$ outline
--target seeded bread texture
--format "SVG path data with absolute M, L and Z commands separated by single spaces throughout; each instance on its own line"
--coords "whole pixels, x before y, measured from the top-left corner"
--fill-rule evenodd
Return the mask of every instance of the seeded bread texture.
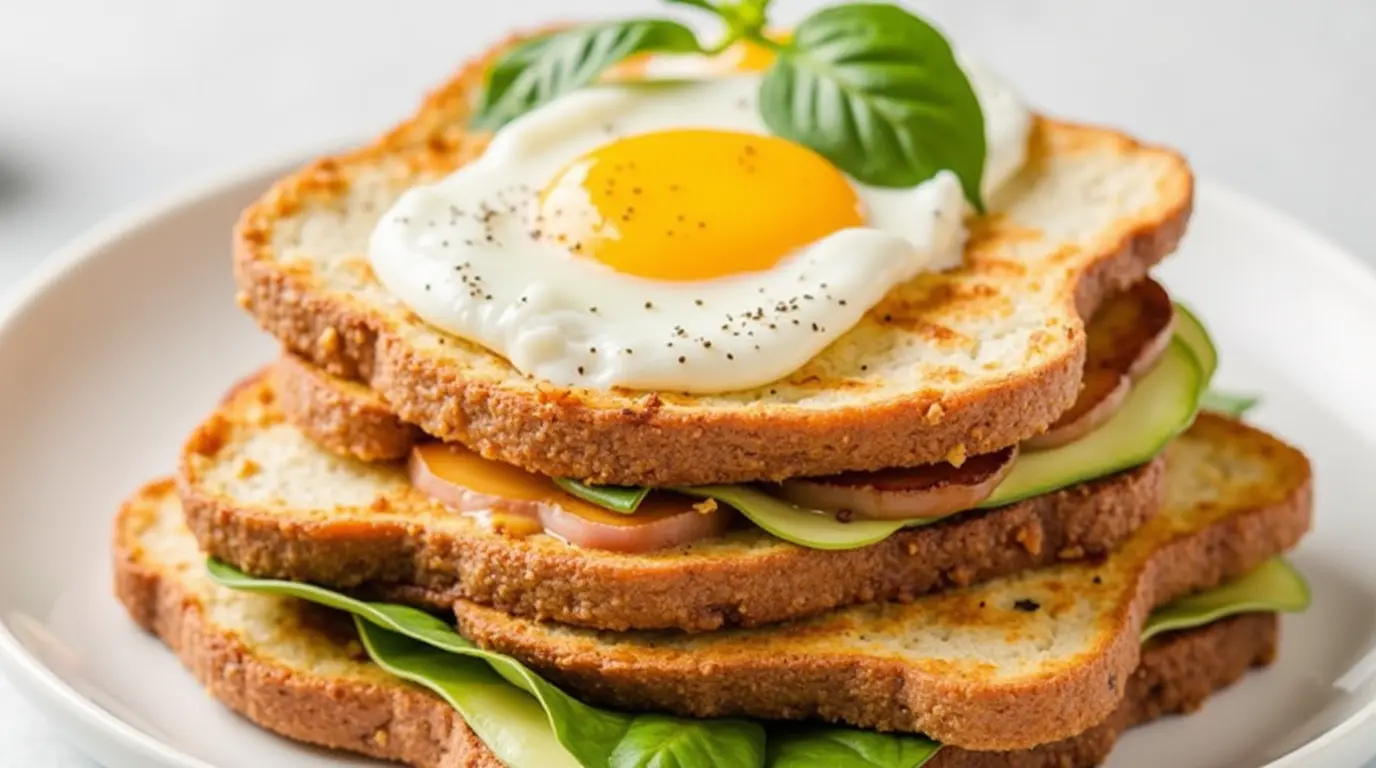
M 1035 121 L 1026 169 L 990 201 L 990 214 L 972 222 L 963 268 L 901 285 L 816 358 L 787 378 L 754 390 L 711 395 L 559 387 L 525 377 L 498 355 L 426 326 L 380 286 L 367 263 L 369 231 L 394 200 L 409 187 L 438 180 L 481 153 L 489 136 L 465 129 L 470 102 L 492 53 L 468 64 L 430 96 L 410 118 L 366 148 L 317 161 L 279 181 L 243 213 L 235 232 L 235 272 L 241 305 L 290 350 L 336 374 L 366 382 L 401 418 L 430 434 L 541 474 L 617 484 L 656 486 L 776 479 L 932 463 L 952 455 L 993 452 L 1039 433 L 1075 400 L 1085 353 L 1084 322 L 1103 297 L 1136 281 L 1177 245 L 1192 210 L 1193 180 L 1189 165 L 1174 151 L 1146 145 L 1112 130 L 1043 119 Z
M 453 513 L 412 488 L 401 465 L 358 462 L 321 449 L 285 420 L 270 378 L 245 383 L 187 440 L 180 479 L 189 525 L 205 550 L 250 573 L 356 589 L 425 606 L 447 608 L 461 596 L 511 613 L 605 629 L 656 628 L 711 630 L 734 625 L 750 626 L 804 616 L 855 602 L 912 598 L 930 591 L 966 585 L 1050 563 L 1106 553 L 1158 510 L 1164 501 L 1164 461 L 998 509 L 961 514 L 946 522 L 901 532 L 880 543 L 853 551 L 823 551 L 794 546 L 750 526 L 688 547 L 643 554 L 624 554 L 580 548 L 546 535 L 517 538 L 490 531 L 471 518 Z
M 146 486 L 124 506 L 116 522 L 114 553 L 115 591 L 135 621 L 166 643 L 216 699 L 261 727 L 302 742 L 426 768 L 496 768 L 501 765 L 447 704 L 420 689 L 387 676 L 366 661 L 349 624 L 297 601 L 229 591 L 209 583 L 194 539 L 184 527 L 170 480 Z M 1212 693 L 1240 678 L 1249 668 L 1269 664 L 1277 649 L 1277 622 L 1273 614 L 1251 614 L 1221 621 L 1200 629 L 1163 635 L 1143 648 L 1140 665 L 1126 681 L 1126 695 L 1116 710 L 1102 723 L 1073 738 L 1018 752 L 973 752 L 948 746 L 939 752 L 928 768 L 1087 768 L 1103 763 L 1123 729 L 1167 715 L 1197 710 Z
M 1265 433 L 1221 417 L 1205 415 L 1167 451 L 1167 505 L 1103 560 L 1064 563 L 955 591 L 925 596 L 906 604 L 880 603 L 842 609 L 790 624 L 687 636 L 661 632 L 607 633 L 518 618 L 463 600 L 455 608 L 460 630 L 479 644 L 514 655 L 582 697 L 618 708 L 662 710 L 705 717 L 738 715 L 768 719 L 822 719 L 859 727 L 925 733 L 944 743 L 979 750 L 1021 749 L 1078 734 L 1107 718 L 1123 699 L 1123 684 L 1140 661 L 1140 629 L 1151 610 L 1177 597 L 1242 575 L 1295 545 L 1311 525 L 1311 472 L 1304 455 Z

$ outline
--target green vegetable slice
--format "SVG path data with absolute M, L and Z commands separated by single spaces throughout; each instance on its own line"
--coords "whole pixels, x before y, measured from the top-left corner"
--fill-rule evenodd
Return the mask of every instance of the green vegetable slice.
M 562 95 L 591 84 L 609 68 L 635 54 L 643 52 L 687 53 L 701 50 L 694 32 L 678 22 L 664 19 L 639 19 L 580 26 L 535 38 L 516 46 L 498 59 L 489 69 L 484 89 L 474 110 L 473 126 L 482 129 L 496 129 L 525 113 Z
M 1218 354 L 1216 346 L 1202 322 L 1186 305 L 1176 302 L 1176 336 L 1188 345 L 1200 364 L 1206 384 L 1211 383 L 1218 364 Z M 1254 395 L 1227 392 L 1210 388 L 1201 398 L 1201 409 L 1238 418 L 1244 415 L 1259 403 L 1259 398 Z
M 1149 617 L 1142 631 L 1143 642 L 1162 633 L 1200 627 L 1229 616 L 1252 612 L 1301 612 L 1310 605 L 1311 595 L 1307 581 L 1286 559 L 1277 556 L 1250 573 L 1217 587 L 1179 599 L 1154 611 Z
M 591 486 L 578 481 L 565 478 L 555 478 L 554 482 L 562 489 L 570 494 L 611 511 L 627 514 L 634 513 L 650 492 L 650 488 L 643 488 L 620 486 Z
M 764 730 L 759 724 L 742 720 L 706 720 L 613 712 L 589 706 L 563 692 L 511 657 L 478 648 L 437 617 L 407 606 L 361 601 L 315 585 L 251 577 L 213 558 L 206 565 L 212 580 L 227 588 L 301 599 L 347 612 L 379 628 L 428 646 L 441 655 L 453 655 L 482 662 L 505 681 L 533 697 L 545 714 L 545 720 L 560 745 L 583 766 L 617 766 L 652 765 L 689 767 L 703 764 L 677 762 L 683 754 L 711 753 L 721 759 L 708 765 L 756 768 L 764 763 Z M 464 672 L 454 672 L 452 677 L 434 678 L 433 663 L 438 656 L 383 655 L 384 662 L 444 696 L 447 689 L 463 680 Z M 510 748 L 504 737 L 494 737 L 495 741 L 485 743 L 497 753 Z M 383 650 L 406 650 L 409 646 L 385 643 L 374 646 Z M 692 746 L 700 741 L 711 741 L 711 747 Z
M 1176 316 L 1174 335 L 1189 347 L 1199 364 L 1202 372 L 1205 385 L 1210 383 L 1217 368 L 1218 358 L 1217 348 L 1204 325 L 1190 309 L 1183 304 L 1175 302 Z
M 759 95 L 760 114 L 772 133 L 812 148 L 861 183 L 885 187 L 912 187 L 934 177 L 940 170 L 951 170 L 959 179 L 967 199 L 982 212 L 981 184 L 987 151 L 984 118 L 975 92 L 944 36 L 930 25 L 896 5 L 853 3 L 824 8 L 799 23 L 763 78 Z
M 741 485 L 678 487 L 679 492 L 700 497 L 711 498 L 734 508 L 756 525 L 777 538 L 814 549 L 834 550 L 858 548 L 881 541 L 903 527 L 927 524 L 933 520 L 874 520 L 854 519 L 844 523 L 832 514 L 803 508 L 751 486 Z
M 1008 476 L 980 506 L 984 508 L 1004 505 L 1140 465 L 1152 459 L 1193 422 L 1205 384 L 1204 374 L 1189 347 L 1177 337 L 1172 342 L 1155 368 L 1133 387 L 1123 407 L 1108 422 L 1085 437 L 1067 445 L 1047 451 L 1022 453 Z
M 1201 369 L 1183 340 L 1174 339 L 1158 365 L 1134 387 L 1122 409 L 1110 421 L 1081 440 L 1053 450 L 1022 453 L 1010 473 L 981 507 L 1001 506 L 1145 463 L 1154 457 L 1191 424 L 1197 412 L 1203 386 Z M 833 515 L 797 506 L 750 485 L 716 485 L 674 488 L 680 493 L 713 499 L 730 506 L 774 537 L 810 548 L 836 550 L 863 547 L 885 539 L 901 528 L 930 524 L 943 519 L 891 520 L 853 519 L 845 523 Z M 602 499 L 579 493 L 581 497 L 608 507 Z M 616 489 L 629 495 L 634 489 Z

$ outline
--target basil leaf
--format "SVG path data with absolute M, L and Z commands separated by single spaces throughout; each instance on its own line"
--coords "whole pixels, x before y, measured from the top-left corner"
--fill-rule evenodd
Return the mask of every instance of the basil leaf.
M 472 119 L 473 127 L 495 130 L 515 118 L 562 95 L 592 83 L 611 66 L 637 53 L 646 52 L 683 53 L 700 51 L 700 47 L 693 30 L 673 20 L 644 19 L 590 25 L 554 32 L 519 44 L 498 59 L 491 67 Z
M 986 151 L 985 121 L 976 94 L 943 35 L 920 19 L 895 5 L 858 3 L 826 8 L 803 20 L 762 80 L 759 100 L 762 117 L 772 132 L 812 148 L 861 183 L 885 187 L 912 187 L 931 178 L 945 168 L 958 176 L 967 199 L 978 211 L 983 211 L 981 187 Z
M 555 478 L 554 481 L 560 488 L 574 496 L 612 511 L 627 514 L 635 512 L 642 501 L 648 496 L 651 489 L 620 486 L 591 486 L 578 481 L 565 478 Z
M 666 768 L 705 768 L 711 766 L 758 768 L 763 762 L 764 731 L 760 725 L 745 720 L 708 720 L 622 713 L 599 709 L 573 698 L 509 656 L 478 648 L 447 623 L 423 611 L 402 605 L 362 601 L 316 585 L 251 577 L 218 560 L 209 559 L 206 568 L 213 581 L 230 589 L 297 598 L 347 612 L 359 619 L 449 655 L 461 663 L 469 659 L 483 661 L 504 681 L 536 699 L 556 740 L 583 766 L 662 766 Z M 380 666 L 391 666 L 397 673 L 446 697 L 444 691 L 460 683 L 466 673 L 443 666 L 436 675 L 437 657 L 408 655 L 404 645 L 387 645 L 384 637 Z M 713 762 L 680 762 L 697 754 L 713 754 Z M 496 751 L 503 738 L 483 742 Z M 398 650 L 398 654 L 386 654 L 388 648 Z
M 479 95 L 475 110 L 476 115 L 483 115 L 493 108 L 496 99 L 508 92 L 522 72 L 537 62 L 557 37 L 553 32 L 520 41 L 491 64 L 486 75 L 485 85 Z M 480 119 L 475 117 L 475 123 Z
M 1216 587 L 1181 598 L 1157 609 L 1150 614 L 1142 631 L 1143 642 L 1160 633 L 1200 627 L 1229 616 L 1252 612 L 1298 612 L 1307 609 L 1311 599 L 1310 589 L 1304 577 L 1283 557 L 1275 557 L 1251 572 Z
M 769 733 L 769 768 L 776 768 L 894 768 L 919 768 L 932 759 L 941 748 L 940 744 L 921 735 L 893 734 L 834 727 L 815 727 L 781 726 Z
M 1226 415 L 1236 418 L 1240 418 L 1258 404 L 1259 400 L 1258 396 L 1236 393 L 1232 393 L 1215 389 L 1205 391 L 1201 399 L 1201 409 Z
M 683 719 L 670 716 L 649 714 L 638 717 L 634 729 L 622 741 L 609 761 L 617 768 L 694 768 L 698 766 L 764 765 L 765 751 L 765 731 L 759 724 L 742 720 L 724 720 L 714 721 Z

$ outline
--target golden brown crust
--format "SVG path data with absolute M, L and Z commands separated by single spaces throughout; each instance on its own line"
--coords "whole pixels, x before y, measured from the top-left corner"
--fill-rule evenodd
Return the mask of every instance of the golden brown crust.
M 1164 458 L 1122 473 L 1001 508 L 958 515 L 945 523 L 904 531 L 869 547 L 844 551 L 807 550 L 753 532 L 750 548 L 715 554 L 690 549 L 670 557 L 650 557 L 590 551 L 554 542 L 507 537 L 470 526 L 456 530 L 449 513 L 438 512 L 416 492 L 389 500 L 387 517 L 367 510 L 332 510 L 327 514 L 292 513 L 230 497 L 207 482 L 200 467 L 231 440 L 240 406 L 230 402 L 191 436 L 182 465 L 181 488 L 187 523 L 205 551 L 253 574 L 358 589 L 427 606 L 448 608 L 454 599 L 467 598 L 518 615 L 611 630 L 673 628 L 695 631 L 762 624 L 797 618 L 856 602 L 910 599 L 932 591 L 979 582 L 1056 562 L 1107 553 L 1159 510 L 1164 498 Z M 270 388 L 262 382 L 239 395 L 276 418 Z
M 319 369 L 294 355 L 285 354 L 271 367 L 273 386 L 284 413 L 292 424 L 321 446 L 338 453 L 365 461 L 386 461 L 404 458 L 422 433 L 396 416 L 378 396 L 362 384 L 329 376 Z
M 1202 415 L 1194 430 L 1242 439 L 1267 460 L 1267 475 L 1233 491 L 1225 503 L 1204 498 L 1174 514 L 1163 513 L 1136 532 L 1102 567 L 1092 564 L 1062 566 L 1055 592 L 1104 602 L 1087 647 L 1063 667 L 1010 681 L 976 680 L 951 663 L 916 664 L 897 655 L 835 647 L 841 637 L 877 634 L 875 620 L 903 626 L 905 608 L 850 609 L 775 629 L 707 636 L 690 644 L 665 642 L 652 633 L 611 636 L 563 629 L 513 617 L 463 600 L 455 605 L 462 632 L 480 644 L 515 656 L 586 699 L 621 708 L 663 710 L 697 716 L 746 716 L 767 719 L 824 719 L 864 728 L 925 733 L 942 742 L 979 750 L 1021 749 L 1086 731 L 1113 711 L 1122 697 L 1122 683 L 1139 662 L 1139 631 L 1151 609 L 1190 591 L 1208 588 L 1248 572 L 1295 545 L 1309 528 L 1311 517 L 1311 474 L 1304 455 L 1272 437 L 1221 417 Z M 929 618 L 939 611 L 968 622 L 990 614 L 969 604 L 984 594 L 979 589 L 926 599 L 911 608 Z
M 360 753 L 424 768 L 494 768 L 501 765 L 443 701 L 397 680 L 393 685 L 375 685 L 292 670 L 265 650 L 250 649 L 231 631 L 209 625 L 197 597 L 181 584 L 176 573 L 145 558 L 139 536 L 145 504 L 168 492 L 170 481 L 151 484 L 123 508 L 117 520 L 114 551 L 115 591 L 134 621 L 164 641 L 217 699 L 264 728 L 307 743 Z M 1128 680 L 1124 702 L 1102 723 L 1076 737 L 1018 752 L 973 752 L 953 747 L 944 748 L 930 764 L 934 768 L 1089 768 L 1104 761 L 1122 730 L 1166 715 L 1195 711 L 1213 692 L 1234 682 L 1251 667 L 1268 665 L 1276 654 L 1278 629 L 1274 614 L 1251 614 L 1220 621 L 1198 630 L 1167 634 L 1143 648 L 1140 664 Z
M 1193 631 L 1168 634 L 1142 651 L 1140 665 L 1128 680 L 1126 697 L 1108 719 L 1078 736 L 1026 750 L 995 752 L 978 752 L 947 747 L 923 768 L 1086 768 L 1104 763 L 1119 736 L 1127 729 L 1168 715 L 1195 712 L 1212 693 L 1235 682 L 1251 668 L 1270 665 L 1276 654 L 1278 643 L 1278 620 L 1274 614 L 1250 614 L 1227 619 Z
M 116 595 L 138 625 L 162 639 L 213 697 L 255 724 L 286 737 L 324 747 L 345 750 L 385 760 L 438 768 L 502 768 L 500 764 L 453 710 L 420 689 L 404 684 L 374 685 L 354 680 L 337 681 L 289 666 L 248 646 L 240 636 L 209 621 L 199 597 L 189 592 L 164 565 L 149 561 L 139 536 L 153 510 L 148 507 L 172 487 L 171 479 L 148 485 L 122 507 L 116 522 L 114 549 L 114 586 Z
M 773 480 L 939 462 L 956 450 L 971 454 L 993 452 L 1039 433 L 1074 401 L 1085 351 L 1082 323 L 1047 329 L 1048 334 L 1067 334 L 1064 354 L 1020 367 L 1017 372 L 951 391 L 919 388 L 883 401 L 816 407 L 756 402 L 747 407 L 704 408 L 669 393 L 596 393 L 528 382 L 495 357 L 451 337 L 450 349 L 463 347 L 468 359 L 507 370 L 504 376 L 483 375 L 411 343 L 419 321 L 399 322 L 346 295 L 325 290 L 309 270 L 281 262 L 273 247 L 277 224 L 312 201 L 329 201 L 345 194 L 358 167 L 387 166 L 421 179 L 450 171 L 481 151 L 486 137 L 463 132 L 468 92 L 479 82 L 485 58 L 479 58 L 429 99 L 415 116 L 372 145 L 340 157 L 326 158 L 279 182 L 241 216 L 235 235 L 235 273 L 242 306 L 291 350 L 335 374 L 367 382 L 401 418 L 440 439 L 464 443 L 484 455 L 542 474 L 618 484 L 656 486 Z M 1173 155 L 1179 170 L 1164 204 L 1094 255 L 1070 254 L 1077 260 L 1067 280 L 1063 299 L 1071 314 L 1087 318 L 1106 294 L 1137 281 L 1176 246 L 1190 218 L 1193 184 L 1184 160 Z M 1124 136 L 1041 119 L 1038 133 L 1063 132 L 1066 145 L 1099 137 L 1128 153 L 1144 147 Z M 865 322 L 880 325 L 899 322 L 906 300 L 875 310 Z M 937 303 L 971 298 L 942 282 L 921 298 Z M 984 232 L 996 231 L 1002 225 L 994 217 L 982 223 Z M 997 264 L 988 269 L 1019 269 L 1020 265 Z M 963 286 L 969 294 L 987 286 Z M 923 317 L 905 318 L 920 326 Z

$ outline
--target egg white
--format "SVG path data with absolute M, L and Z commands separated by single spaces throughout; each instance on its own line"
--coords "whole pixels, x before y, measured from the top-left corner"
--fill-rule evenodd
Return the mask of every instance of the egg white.
M 910 189 L 880 189 L 852 183 L 864 209 L 865 226 L 839 230 L 791 254 L 770 270 L 691 282 L 660 281 L 624 274 L 531 234 L 540 190 L 573 160 L 617 138 L 666 130 L 704 128 L 768 135 L 756 107 L 758 76 L 735 76 L 702 81 L 606 85 L 575 92 L 523 116 L 500 131 L 480 158 L 434 184 L 414 187 L 402 195 L 376 226 L 370 242 L 371 265 L 382 284 L 427 323 L 501 354 L 521 373 L 563 385 L 708 393 L 751 389 L 794 373 L 850 327 L 895 286 L 924 271 L 949 269 L 960 264 L 965 232 L 961 220 L 966 208 L 957 178 L 948 171 Z M 1030 118 L 1013 95 L 990 75 L 971 69 L 972 79 L 984 105 L 990 153 L 983 185 L 992 191 L 1022 164 Z

